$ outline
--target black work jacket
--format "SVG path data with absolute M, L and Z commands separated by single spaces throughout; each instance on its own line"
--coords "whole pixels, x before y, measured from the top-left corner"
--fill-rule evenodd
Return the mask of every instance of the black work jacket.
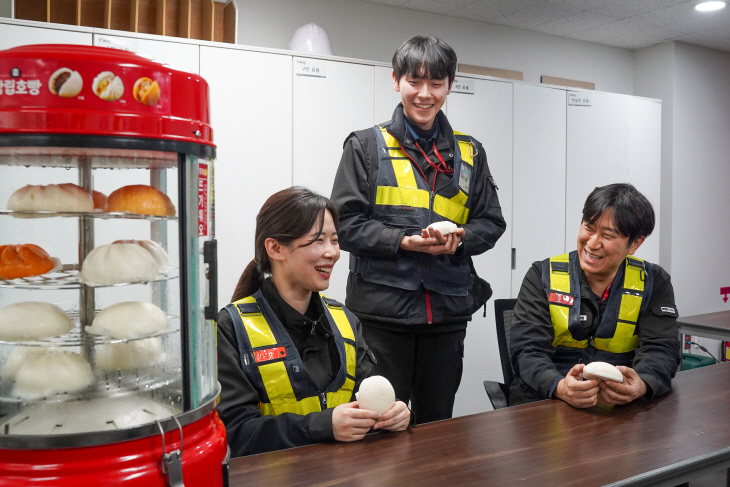
M 542 285 L 542 262 L 535 262 L 526 274 L 516 302 L 514 321 L 510 329 L 510 352 L 515 378 L 510 391 L 510 405 L 547 398 L 551 388 L 577 363 L 590 363 L 599 351 L 590 345 L 584 349 L 572 349 L 560 347 L 560 358 L 556 358 L 556 348 L 552 344 L 555 334 L 550 316 L 548 299 Z M 645 399 L 649 400 L 668 392 L 681 359 L 678 336 L 677 313 L 670 276 L 660 266 L 652 264 L 653 289 L 648 306 L 640 316 L 637 324 L 639 341 L 638 347 L 631 353 L 612 354 L 600 351 L 600 359 L 616 365 L 624 365 L 633 368 L 647 385 Z M 593 293 L 582 269 L 578 265 L 581 299 L 580 315 L 585 315 L 584 328 L 587 336 L 592 336 L 598 328 L 604 306 L 599 305 L 600 298 Z
M 372 218 L 372 212 L 379 164 L 375 136 L 372 128 L 351 133 L 346 139 L 331 198 L 340 208 L 339 242 L 342 249 L 359 256 L 395 258 L 406 251 L 400 250 L 400 242 L 407 232 L 404 228 L 394 228 Z M 421 286 L 414 291 L 368 282 L 352 272 L 348 276 L 346 306 L 361 319 L 382 324 L 384 328 L 401 329 L 403 325 L 419 325 L 423 328 L 430 322 L 442 329 L 449 328 L 443 324 L 451 324 L 463 328 L 473 313 L 485 299 L 486 291 L 481 280 L 475 279 L 475 283 L 467 296 L 449 296 L 427 291 Z M 461 246 L 451 258 L 455 263 L 467 260 L 471 265 L 471 258 L 492 248 L 505 230 L 506 223 L 502 215 L 495 185 L 488 167 L 484 147 L 475 140 L 478 151 L 474 164 L 473 192 L 476 196 L 466 224 L 461 225 L 465 231 Z M 389 131 L 425 173 L 430 186 L 436 176 L 436 189 L 447 184 L 453 176 L 435 170 L 418 150 L 407 129 L 401 103 L 395 109 Z M 436 146 L 447 165 L 453 167 L 453 131 L 445 115 L 438 112 L 439 131 Z M 438 161 L 431 144 L 423 148 L 432 161 Z
M 233 457 L 237 457 L 334 440 L 332 429 L 332 409 L 311 413 L 304 416 L 288 413 L 272 416 L 263 416 L 258 409 L 259 395 L 243 372 L 233 324 L 228 312 L 224 309 L 219 313 L 217 346 L 218 376 L 222 389 L 217 410 L 226 427 L 228 443 Z M 340 367 L 339 354 L 318 294 L 314 293 L 306 314 L 302 315 L 288 305 L 278 293 L 270 279 L 266 279 L 261 290 L 267 301 L 288 332 L 304 364 L 306 372 L 323 393 L 334 379 Z M 358 391 L 361 381 L 369 376 L 375 359 L 362 337 L 360 324 L 356 317 L 356 382 L 354 392 Z

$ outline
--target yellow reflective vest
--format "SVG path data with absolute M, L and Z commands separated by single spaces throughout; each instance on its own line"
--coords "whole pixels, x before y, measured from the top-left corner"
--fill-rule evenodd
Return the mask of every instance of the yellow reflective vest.
M 286 413 L 304 415 L 350 402 L 355 384 L 356 358 L 356 341 L 354 320 L 347 309 L 337 302 L 320 294 L 329 324 L 335 339 L 340 358 L 340 370 L 332 383 L 323 391 L 319 391 L 306 375 L 303 362 L 288 333 L 259 290 L 251 296 L 242 299 L 228 305 L 226 309 L 233 321 L 243 371 L 258 393 L 260 400 L 258 408 L 263 415 L 275 415 Z
M 629 255 L 620 267 L 611 287 L 607 304 L 598 327 L 593 335 L 587 336 L 581 323 L 581 306 L 580 283 L 578 277 L 578 261 L 577 251 L 543 260 L 543 286 L 548 299 L 551 319 L 555 334 L 553 341 L 554 347 L 582 348 L 593 347 L 597 350 L 616 354 L 632 352 L 638 347 L 638 320 L 641 313 L 648 305 L 651 295 L 653 275 L 649 268 L 650 264 Z
M 472 183 L 479 168 L 474 166 L 477 143 L 468 135 L 454 131 L 453 150 L 454 175 L 448 184 L 433 190 L 418 167 L 403 149 L 399 141 L 387 131 L 392 121 L 373 127 L 378 151 L 378 166 L 373 190 L 375 197 L 371 204 L 373 219 L 380 221 L 389 227 L 405 229 L 407 235 L 418 234 L 431 223 L 439 221 L 449 221 L 462 225 L 468 222 L 471 203 L 473 198 Z M 408 290 L 418 289 L 421 284 L 428 290 L 451 296 L 467 296 L 473 279 L 468 260 L 457 261 L 448 255 L 432 256 L 415 252 L 403 252 L 396 258 L 351 255 L 350 270 L 367 281 Z

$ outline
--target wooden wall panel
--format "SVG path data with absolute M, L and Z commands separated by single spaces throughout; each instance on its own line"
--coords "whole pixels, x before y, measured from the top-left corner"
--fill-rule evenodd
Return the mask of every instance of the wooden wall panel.
M 215 18 L 215 4 L 214 0 L 202 0 L 200 13 L 201 19 L 201 35 L 200 39 L 209 41 L 213 40 L 215 25 L 214 26 Z
M 15 18 L 17 19 L 38 21 L 43 22 L 49 22 L 47 4 L 47 0 L 15 0 Z
M 221 2 L 214 2 L 214 20 L 213 41 L 219 42 L 223 42 L 224 38 L 224 10 L 225 4 Z
M 105 0 L 104 25 L 105 28 L 118 30 L 129 31 L 130 27 L 130 23 L 129 21 L 131 13 L 130 0 Z
M 50 0 L 49 8 L 50 14 L 49 12 L 50 22 L 71 25 L 77 25 L 77 13 L 76 0 Z
M 79 6 L 80 14 L 80 25 L 85 26 L 103 28 L 104 26 L 105 0 L 80 0 Z
M 233 0 L 229 0 L 225 5 L 224 10 L 224 35 L 223 42 L 232 43 L 236 42 L 235 36 L 237 20 L 237 8 L 235 3 Z

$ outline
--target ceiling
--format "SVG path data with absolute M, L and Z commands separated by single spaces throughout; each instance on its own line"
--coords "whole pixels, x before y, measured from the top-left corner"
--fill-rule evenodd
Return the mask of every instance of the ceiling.
M 681 0 L 361 0 L 375 3 L 452 16 L 614 46 L 635 49 L 669 41 L 679 41 L 730 52 L 730 5 L 716 12 L 698 12 L 693 7 L 702 0 L 685 1 Z

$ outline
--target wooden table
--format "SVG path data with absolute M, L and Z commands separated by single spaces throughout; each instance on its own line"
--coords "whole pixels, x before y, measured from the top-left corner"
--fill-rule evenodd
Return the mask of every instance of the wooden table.
M 719 340 L 730 341 L 730 311 L 722 311 L 717 312 L 678 318 L 679 333 L 705 337 Z
M 433 485 L 456 486 L 599 486 L 613 483 L 617 486 L 673 485 L 730 467 L 730 362 L 679 373 L 673 382 L 673 391 L 651 403 L 636 403 L 611 409 L 578 410 L 556 399 L 412 427 L 405 432 L 372 434 L 360 442 L 321 444 L 230 460 L 230 486 L 237 486 L 429 486 Z

